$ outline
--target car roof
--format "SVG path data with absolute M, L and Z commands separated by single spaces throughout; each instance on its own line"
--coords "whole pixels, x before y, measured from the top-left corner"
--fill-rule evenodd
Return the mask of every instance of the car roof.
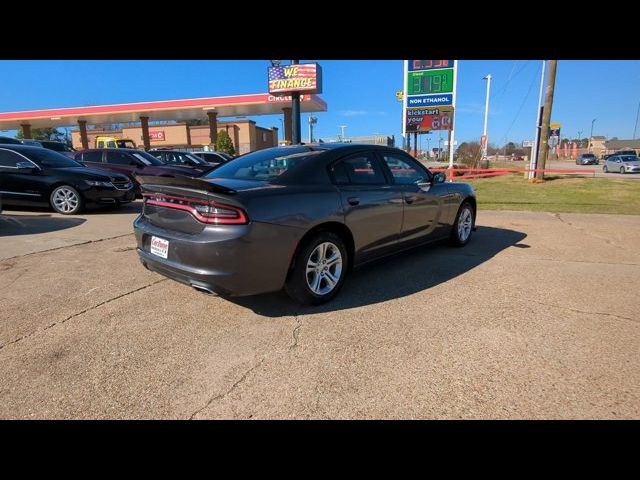
M 23 151 L 27 152 L 37 150 L 46 150 L 50 151 L 52 150 L 45 149 L 42 147 L 34 145 L 20 144 L 0 144 L 0 148 L 2 148 L 19 151 Z

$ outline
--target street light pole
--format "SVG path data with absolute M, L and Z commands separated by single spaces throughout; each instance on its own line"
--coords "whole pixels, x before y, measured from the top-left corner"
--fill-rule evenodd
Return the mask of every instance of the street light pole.
M 342 125 L 338 127 L 341 129 L 341 141 L 344 141 L 345 139 L 345 135 L 344 130 L 347 126 L 346 125 Z
M 292 144 L 297 145 L 301 143 L 301 129 L 300 106 L 300 92 L 293 92 L 292 95 Z M 300 61 L 296 60 L 291 60 L 291 65 L 298 65 Z
M 486 98 L 484 120 L 483 137 L 482 160 L 486 160 L 487 154 L 488 141 L 487 132 L 488 121 L 489 101 L 490 90 L 491 78 L 493 77 L 489 74 L 482 78 L 487 80 Z
M 589 150 L 588 150 L 591 154 L 592 146 L 593 130 L 596 119 L 594 118 L 592 121 L 591 125 L 591 129 L 589 141 L 589 147 L 588 145 Z
M 637 113 L 636 120 L 634 128 L 633 140 L 634 139 L 635 141 L 636 137 L 636 133 L 638 125 L 638 120 L 640 116 L 640 101 L 638 104 L 638 108 Z

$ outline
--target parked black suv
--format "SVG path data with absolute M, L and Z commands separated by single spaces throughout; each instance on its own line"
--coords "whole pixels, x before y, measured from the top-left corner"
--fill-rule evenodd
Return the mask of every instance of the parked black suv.
M 23 145 L 0 145 L 0 191 L 4 205 L 50 206 L 56 211 L 63 214 L 75 214 L 80 212 L 84 206 L 91 204 L 121 204 L 131 202 L 135 197 L 133 184 L 127 176 L 103 170 L 89 168 L 57 152 L 39 147 Z

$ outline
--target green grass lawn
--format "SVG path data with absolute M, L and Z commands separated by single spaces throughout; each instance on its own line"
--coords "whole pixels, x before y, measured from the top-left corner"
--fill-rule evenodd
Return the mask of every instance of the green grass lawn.
M 537 184 L 528 183 L 521 173 L 496 177 L 470 179 L 466 181 L 472 185 L 476 191 L 479 209 L 502 210 L 519 210 L 561 212 L 596 213 L 640 214 L 640 180 L 633 180 L 598 178 L 568 178 L 559 176 L 547 177 L 545 183 Z M 462 181 L 458 177 L 455 181 Z

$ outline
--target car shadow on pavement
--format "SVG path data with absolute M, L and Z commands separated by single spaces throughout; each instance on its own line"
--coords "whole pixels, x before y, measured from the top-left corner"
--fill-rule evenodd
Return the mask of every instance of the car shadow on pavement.
M 340 293 L 331 301 L 324 305 L 312 307 L 303 307 L 296 304 L 283 292 L 245 297 L 232 297 L 227 300 L 249 309 L 260 315 L 275 317 L 330 312 L 383 302 L 407 296 L 428 289 L 452 279 L 480 265 L 511 246 L 517 246 L 527 236 L 523 232 L 505 229 L 479 226 L 469 244 L 462 248 L 450 247 L 443 242 L 421 247 L 392 256 L 356 270 L 347 277 Z
M 37 234 L 57 231 L 75 227 L 84 223 L 86 219 L 74 217 L 54 217 L 50 215 L 37 215 L 33 216 L 19 215 L 8 215 L 4 212 L 0 217 L 0 237 Z

